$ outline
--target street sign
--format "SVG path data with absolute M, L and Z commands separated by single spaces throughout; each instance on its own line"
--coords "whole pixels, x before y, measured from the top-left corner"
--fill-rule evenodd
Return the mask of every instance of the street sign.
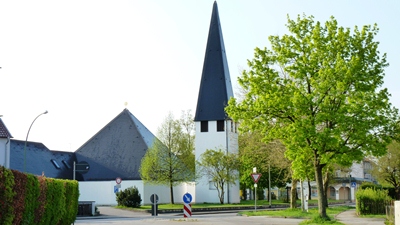
M 188 204 L 191 203 L 192 199 L 192 195 L 189 193 L 185 193 L 183 196 L 183 202 Z
M 351 187 L 354 188 L 356 187 L 356 182 L 351 182 Z
M 158 203 L 159 199 L 157 194 L 152 194 L 150 197 L 151 204 L 152 203 Z
M 259 180 L 262 174 L 260 173 L 252 173 L 251 175 L 253 179 L 253 180 L 256 184 Z
M 116 183 L 119 184 L 122 182 L 122 179 L 119 177 L 116 178 Z

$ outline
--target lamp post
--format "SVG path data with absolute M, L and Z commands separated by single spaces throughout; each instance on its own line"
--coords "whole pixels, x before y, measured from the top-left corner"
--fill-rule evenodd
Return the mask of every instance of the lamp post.
M 34 119 L 29 128 L 27 133 L 25 142 L 24 147 L 24 172 L 26 172 L 26 150 L 27 142 L 30 130 L 33 124 L 36 120 L 39 117 L 44 114 L 47 114 L 48 113 L 47 109 L 46 111 L 40 114 Z

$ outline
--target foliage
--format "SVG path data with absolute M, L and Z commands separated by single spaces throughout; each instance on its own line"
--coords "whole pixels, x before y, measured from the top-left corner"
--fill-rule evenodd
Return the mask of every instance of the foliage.
M 386 206 L 391 204 L 392 199 L 388 196 L 388 192 L 387 190 L 383 190 L 368 188 L 364 189 L 359 189 L 356 194 L 356 209 L 357 213 L 361 215 L 372 214 L 385 214 L 386 212 Z
M 62 180 L 40 177 L 0 167 L 0 224 L 53 224 L 68 225 L 74 222 L 76 218 L 78 206 L 79 189 L 77 181 Z
M 116 199 L 119 207 L 120 206 L 124 206 L 128 207 L 139 208 L 141 204 L 142 199 L 138 189 L 135 185 L 134 187 L 130 187 L 122 191 L 116 193 Z
M 63 187 L 63 183 L 60 182 L 54 179 L 48 178 L 46 180 L 47 189 L 46 198 L 45 212 L 43 217 L 41 221 L 41 224 L 57 224 L 58 222 L 62 217 L 65 213 L 65 190 Z
M 139 171 L 143 181 L 156 184 L 167 185 L 170 187 L 170 200 L 172 204 L 174 203 L 173 192 L 173 187 L 183 182 L 194 180 L 194 170 L 195 164 L 194 147 L 193 122 L 190 123 L 192 117 L 189 111 L 187 114 L 182 113 L 182 118 L 176 121 L 171 113 L 168 115 L 161 126 L 158 131 L 158 135 L 159 140 L 155 140 L 152 147 L 148 149 L 144 157 L 143 157 Z
M 395 188 L 394 189 L 396 194 L 396 199 L 400 199 L 400 142 L 394 141 L 388 145 L 388 150 L 387 154 L 381 157 L 376 161 L 372 161 L 373 163 L 371 174 L 377 179 L 379 183 L 384 184 L 388 184 Z
M 18 171 L 12 170 L 12 171 L 14 178 L 14 182 L 13 191 L 18 194 L 16 194 L 13 199 L 14 217 L 13 224 L 21 224 L 23 218 L 23 214 L 25 210 L 25 195 L 27 187 L 26 185 L 27 181 L 27 176 L 24 174 Z
M 322 174 L 324 167 L 330 164 L 349 165 L 354 161 L 361 161 L 365 155 L 385 155 L 386 149 L 396 128 L 395 124 L 398 117 L 398 111 L 389 102 L 389 92 L 383 87 L 384 68 L 388 66 L 385 53 L 381 57 L 378 50 L 378 43 L 374 39 L 378 32 L 377 26 L 364 26 L 360 29 L 356 26 L 352 33 L 349 28 L 339 27 L 336 21 L 333 17 L 324 24 L 314 22 L 313 17 L 299 17 L 295 20 L 288 19 L 287 26 L 291 34 L 281 36 L 270 36 L 271 50 L 256 48 L 253 60 L 248 62 L 250 69 L 239 78 L 240 85 L 247 91 L 246 98 L 241 102 L 231 99 L 226 110 L 230 117 L 240 122 L 243 130 L 258 131 L 265 134 L 264 140 L 280 139 L 286 146 L 286 156 L 293 162 L 292 168 L 299 177 L 304 176 L 301 171 L 311 164 L 314 168 L 318 192 L 323 194 L 323 182 Z M 321 217 L 326 217 L 326 199 L 320 194 L 318 206 Z
M 241 186 L 245 189 L 253 186 L 254 182 L 251 176 L 253 168 L 257 167 L 257 172 L 262 174 L 257 184 L 259 189 L 264 189 L 269 187 L 268 183 L 269 167 L 270 165 L 271 179 L 271 187 L 285 187 L 287 182 L 290 182 L 290 163 L 284 156 L 285 147 L 277 140 L 274 141 L 267 144 L 262 141 L 262 134 L 255 132 L 247 132 L 239 134 L 239 141 L 240 181 Z
M 197 162 L 199 170 L 199 175 L 208 177 L 208 181 L 214 182 L 213 183 L 218 192 L 218 196 L 221 204 L 225 203 L 224 202 L 225 186 L 232 185 L 236 185 L 236 181 L 238 177 L 238 167 L 239 163 L 237 154 L 231 153 L 227 153 L 220 149 L 212 150 L 208 149 L 202 154 Z
M 22 224 L 34 224 L 35 220 L 35 213 L 38 208 L 40 203 L 38 200 L 39 200 L 40 190 L 39 182 L 36 176 L 35 176 L 31 174 L 26 174 L 25 193 L 25 209 L 23 213 Z
M 16 194 L 13 189 L 14 184 L 14 180 L 13 173 L 9 170 L 2 166 L 0 166 L 0 224 L 12 224 L 14 217 L 13 198 Z
M 64 181 L 65 193 L 66 198 L 65 199 L 65 203 L 66 211 L 62 219 L 60 220 L 59 225 L 69 225 L 73 223 L 76 219 L 76 217 L 78 213 L 78 206 L 79 190 L 79 186 L 78 181 L 73 180 L 75 181 Z

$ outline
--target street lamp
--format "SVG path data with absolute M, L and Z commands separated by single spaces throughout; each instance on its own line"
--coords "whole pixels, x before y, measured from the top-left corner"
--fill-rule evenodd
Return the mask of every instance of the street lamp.
M 30 130 L 33 124 L 36 120 L 39 117 L 44 114 L 47 114 L 48 113 L 47 109 L 46 111 L 40 114 L 34 119 L 29 128 L 27 133 L 25 142 L 24 147 L 24 172 L 26 172 L 26 150 L 27 142 Z

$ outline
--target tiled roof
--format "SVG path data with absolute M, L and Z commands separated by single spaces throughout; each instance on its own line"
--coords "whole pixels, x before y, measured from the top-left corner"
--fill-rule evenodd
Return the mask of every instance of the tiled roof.
M 1 118 L 0 119 L 0 138 L 13 138 L 11 134 L 8 130 Z
M 155 137 L 129 110 L 125 109 L 122 112 L 106 125 L 90 139 L 75 152 L 78 163 L 87 162 L 90 167 L 89 171 L 76 177 L 79 180 L 91 181 L 109 180 L 113 180 L 119 177 L 125 180 L 140 180 L 139 170 L 141 161 L 147 150 L 153 143 Z
M 229 72 L 225 49 L 222 33 L 217 4 L 215 0 L 213 7 L 213 10 L 210 25 L 204 62 L 196 112 L 194 120 L 197 121 L 209 121 L 222 120 L 226 119 L 225 108 L 230 98 L 233 97 L 233 92 Z
M 18 171 L 30 173 L 36 175 L 42 175 L 43 173 L 47 177 L 63 179 L 73 179 L 73 162 L 75 159 L 74 152 L 50 151 L 44 144 L 36 142 L 32 142 L 28 141 L 24 151 L 25 141 L 11 139 L 10 164 L 10 168 Z

